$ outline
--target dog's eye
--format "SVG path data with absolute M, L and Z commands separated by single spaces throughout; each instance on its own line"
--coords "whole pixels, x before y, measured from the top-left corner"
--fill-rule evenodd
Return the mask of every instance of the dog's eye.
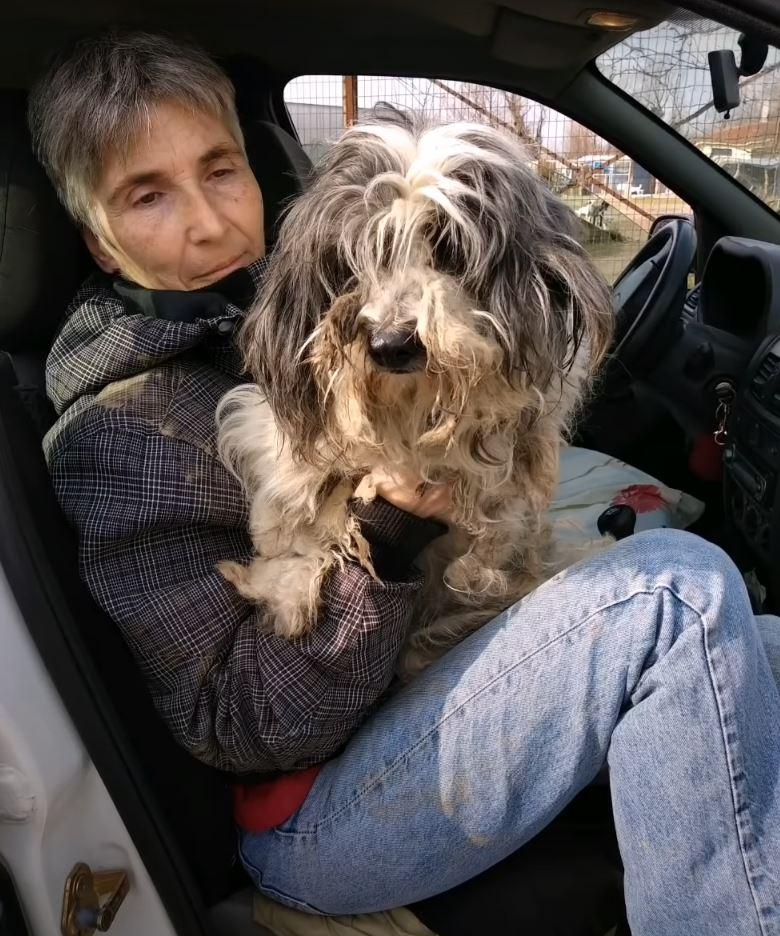
M 435 269 L 445 274 L 454 274 L 463 268 L 463 257 L 455 241 L 447 230 L 433 233 L 428 240 L 431 245 L 432 258 Z
M 567 370 L 572 366 L 584 336 L 585 326 L 582 306 L 576 299 L 569 282 L 560 274 L 554 270 L 546 269 L 541 273 L 550 297 L 550 305 L 559 318 L 562 313 L 569 317 L 561 322 L 561 327 L 553 331 L 553 344 L 557 346 L 550 351 L 560 358 L 562 367 Z
M 330 290 L 334 294 L 339 295 L 349 291 L 353 288 L 353 275 L 335 247 L 323 252 L 320 262 L 321 272 Z

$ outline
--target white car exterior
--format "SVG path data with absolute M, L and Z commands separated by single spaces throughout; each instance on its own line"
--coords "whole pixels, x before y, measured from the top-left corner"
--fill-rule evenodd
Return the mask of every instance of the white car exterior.
M 3 573 L 0 568 L 0 780 L 0 860 L 13 878 L 31 936 L 59 936 L 65 880 L 78 862 L 85 862 L 94 871 L 123 869 L 129 873 L 130 889 L 110 929 L 112 936 L 175 936 L 175 931 L 129 835 L 103 783 L 87 753 L 39 657 Z

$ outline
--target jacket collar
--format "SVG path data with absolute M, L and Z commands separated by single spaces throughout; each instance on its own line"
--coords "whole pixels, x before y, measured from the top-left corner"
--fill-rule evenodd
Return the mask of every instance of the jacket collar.
M 255 296 L 264 275 L 268 258 L 262 258 L 249 266 L 232 272 L 222 279 L 201 289 L 190 291 L 147 289 L 121 277 L 114 278 L 112 288 L 121 298 L 128 311 L 135 311 L 150 317 L 176 322 L 193 322 L 199 319 L 219 318 L 230 312 L 229 307 L 245 312 Z
M 204 290 L 194 292 L 145 289 L 122 279 L 112 279 L 101 273 L 88 280 L 76 296 L 49 354 L 46 367 L 47 393 L 59 414 L 84 396 L 97 394 L 108 384 L 154 368 L 184 354 L 196 354 L 207 357 L 214 366 L 239 379 L 243 377 L 243 365 L 233 341 L 234 333 L 252 299 L 259 293 L 267 262 L 260 260 Z

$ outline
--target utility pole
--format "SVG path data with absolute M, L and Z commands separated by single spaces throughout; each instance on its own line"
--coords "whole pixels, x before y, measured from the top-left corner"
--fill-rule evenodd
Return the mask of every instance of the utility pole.
M 356 123 L 358 119 L 358 75 L 343 75 L 343 106 L 344 126 L 349 127 Z

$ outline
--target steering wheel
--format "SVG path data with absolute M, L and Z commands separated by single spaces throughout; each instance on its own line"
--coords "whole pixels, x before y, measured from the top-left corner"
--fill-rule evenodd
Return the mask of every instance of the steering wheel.
M 687 278 L 696 253 L 696 234 L 692 223 L 688 219 L 675 218 L 667 220 L 655 232 L 619 276 L 613 287 L 616 322 L 616 334 L 612 356 L 629 371 L 634 372 L 650 369 L 666 349 L 677 325 L 687 286 Z

